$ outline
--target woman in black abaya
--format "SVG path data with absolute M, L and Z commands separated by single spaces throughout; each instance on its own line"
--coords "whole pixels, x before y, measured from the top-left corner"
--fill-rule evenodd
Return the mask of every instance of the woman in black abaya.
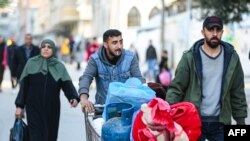
M 20 89 L 15 102 L 16 108 L 16 118 L 23 118 L 23 109 L 25 108 L 29 130 L 30 141 L 55 141 L 57 140 L 59 124 L 60 112 L 60 90 L 64 90 L 63 91 L 65 95 L 72 107 L 76 107 L 79 101 L 79 98 L 76 90 L 66 69 L 64 65 L 55 58 L 54 54 L 56 49 L 54 42 L 48 39 L 42 41 L 40 48 L 41 54 L 29 59 L 22 73 L 20 80 Z

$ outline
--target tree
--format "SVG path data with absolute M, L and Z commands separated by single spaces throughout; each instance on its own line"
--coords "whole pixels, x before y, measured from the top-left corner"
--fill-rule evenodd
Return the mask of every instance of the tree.
M 242 21 L 242 14 L 248 14 L 250 11 L 250 0 L 199 0 L 202 11 L 201 15 L 203 16 L 200 18 L 203 18 L 209 15 L 215 15 L 222 18 L 225 24 L 229 23 L 230 22 L 238 22 Z
M 0 8 L 4 8 L 7 4 L 8 5 L 11 0 L 0 0 Z

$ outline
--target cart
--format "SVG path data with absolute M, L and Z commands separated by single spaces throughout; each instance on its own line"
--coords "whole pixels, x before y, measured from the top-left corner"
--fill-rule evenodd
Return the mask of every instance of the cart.
M 94 105 L 95 112 L 93 113 L 88 113 L 85 109 L 83 110 L 85 123 L 86 135 L 86 137 L 87 141 L 102 141 L 101 136 L 95 129 L 92 124 L 93 120 L 97 118 L 102 116 L 102 112 L 103 112 L 104 105 L 101 105 L 97 104 L 99 105 Z
M 85 123 L 86 135 L 86 137 L 87 141 L 103 141 L 100 134 L 98 134 L 98 133 L 93 126 L 93 120 L 102 116 L 102 113 L 105 105 L 95 104 L 94 106 L 95 112 L 93 113 L 88 113 L 85 109 L 83 110 Z M 156 92 L 156 97 L 157 97 L 161 98 L 165 100 L 166 94 L 165 96 L 165 91 L 161 84 L 157 83 L 150 82 L 149 84 L 148 82 L 148 86 Z

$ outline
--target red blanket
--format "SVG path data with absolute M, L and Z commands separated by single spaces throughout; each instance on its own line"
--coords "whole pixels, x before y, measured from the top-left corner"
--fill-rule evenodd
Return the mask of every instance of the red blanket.
M 201 133 L 200 129 L 201 125 L 200 119 L 197 111 L 195 107 L 192 103 L 186 102 L 182 102 L 170 106 L 167 102 L 159 98 L 154 98 L 147 104 L 142 104 L 141 109 L 135 118 L 132 129 L 132 134 L 134 141 L 157 141 L 162 140 L 166 141 L 181 140 L 188 140 L 187 137 L 188 137 L 190 141 L 197 141 Z M 164 129 L 160 131 L 154 131 L 149 128 L 147 124 L 152 124 L 161 125 Z M 184 131 L 186 132 L 182 132 L 182 128 Z

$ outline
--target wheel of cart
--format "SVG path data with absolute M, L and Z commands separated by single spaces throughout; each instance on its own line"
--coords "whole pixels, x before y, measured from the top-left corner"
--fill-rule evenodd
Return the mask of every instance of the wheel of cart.
M 103 115 L 102 114 L 104 107 L 104 105 L 101 105 L 97 104 L 99 105 L 94 105 L 95 112 L 93 113 L 89 113 L 84 109 L 83 111 L 84 115 L 85 125 L 86 137 L 87 141 L 102 141 L 100 133 L 99 134 L 93 126 L 93 120 L 97 118 L 99 118 Z

